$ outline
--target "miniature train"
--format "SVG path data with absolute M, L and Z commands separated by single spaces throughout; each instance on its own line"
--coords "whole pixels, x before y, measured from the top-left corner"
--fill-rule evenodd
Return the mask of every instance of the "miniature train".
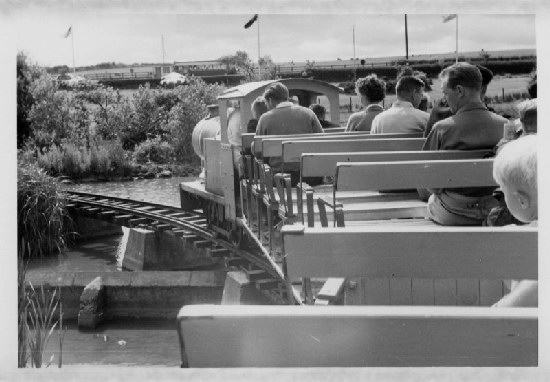
M 244 195 L 240 191 L 238 179 L 243 177 L 244 165 L 241 160 L 242 152 L 242 136 L 246 131 L 247 122 L 253 117 L 251 113 L 251 104 L 257 97 L 262 95 L 266 87 L 273 82 L 279 81 L 289 88 L 290 97 L 298 101 L 299 105 L 307 107 L 316 102 L 322 97 L 328 101 L 327 116 L 333 124 L 339 125 L 340 111 L 339 98 L 340 88 L 325 82 L 311 79 L 282 79 L 247 83 L 228 89 L 218 97 L 219 121 L 219 132 L 216 128 L 217 121 L 208 126 L 198 123 L 192 136 L 194 150 L 201 158 L 203 165 L 203 178 L 196 181 L 182 183 L 180 187 L 181 207 L 185 210 L 202 208 L 210 225 L 220 233 L 234 241 L 241 241 L 245 234 L 242 208 Z

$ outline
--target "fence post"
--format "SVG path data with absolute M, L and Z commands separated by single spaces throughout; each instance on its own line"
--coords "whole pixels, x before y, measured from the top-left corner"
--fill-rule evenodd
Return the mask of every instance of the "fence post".
M 502 88 L 502 99 L 504 103 L 504 88 Z
M 350 114 L 353 110 L 352 109 L 352 97 L 350 97 L 349 100 L 349 106 Z

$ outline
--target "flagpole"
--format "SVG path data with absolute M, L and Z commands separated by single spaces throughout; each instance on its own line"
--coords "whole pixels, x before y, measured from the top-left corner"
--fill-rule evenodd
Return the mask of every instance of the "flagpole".
M 405 34 L 406 52 L 406 61 L 408 62 L 409 57 L 408 48 L 408 29 L 407 18 L 407 14 L 405 14 Z
M 260 19 L 258 14 L 257 23 L 257 36 L 258 54 L 258 80 L 261 80 L 261 69 L 260 60 L 261 56 L 260 51 Z
M 71 28 L 71 33 L 72 49 L 73 67 L 73 73 L 76 73 L 75 64 L 74 44 L 74 31 L 72 29 L 72 25 Z
M 354 70 L 354 83 L 356 80 L 356 58 L 355 41 L 355 26 L 353 23 L 353 52 Z
M 456 58 L 456 63 L 458 63 L 458 14 L 457 14 L 455 19 L 456 21 L 456 42 L 455 46 L 456 52 L 455 50 Z

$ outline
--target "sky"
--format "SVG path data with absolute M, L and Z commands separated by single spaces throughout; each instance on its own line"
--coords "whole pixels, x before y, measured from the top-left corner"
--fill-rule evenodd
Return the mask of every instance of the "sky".
M 214 9 L 211 14 L 196 13 L 192 14 L 168 9 L 147 13 L 138 12 L 134 9 L 110 9 L 104 5 L 95 7 L 84 2 L 67 2 L 65 8 L 45 10 L 36 4 L 24 9 L 14 8 L 8 13 L 17 50 L 26 52 L 33 61 L 46 66 L 62 65 L 73 66 L 73 39 L 75 66 L 81 66 L 113 61 L 128 64 L 147 62 L 163 63 L 162 40 L 164 40 L 165 62 L 203 60 L 212 60 L 244 49 L 254 61 L 258 59 L 258 24 L 261 56 L 270 55 L 274 62 L 302 62 L 307 60 L 322 61 L 353 58 L 354 54 L 353 29 L 355 25 L 355 56 L 360 58 L 405 55 L 405 38 L 404 13 L 393 14 L 383 13 L 377 14 L 357 13 L 339 14 L 305 13 L 277 14 L 275 9 L 260 14 L 259 21 L 247 30 L 244 25 L 254 13 L 222 14 L 223 9 Z M 536 48 L 535 14 L 465 13 L 458 15 L 458 39 L 459 51 L 470 51 Z M 408 14 L 409 55 L 455 52 L 455 19 L 443 24 L 442 13 L 420 14 Z M 73 35 L 67 38 L 62 37 L 71 25 Z

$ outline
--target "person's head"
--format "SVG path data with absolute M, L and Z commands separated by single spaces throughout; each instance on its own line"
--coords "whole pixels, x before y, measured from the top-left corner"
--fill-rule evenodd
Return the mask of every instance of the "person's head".
M 488 85 L 492 80 L 493 78 L 493 72 L 484 66 L 477 64 L 476 65 L 476 66 L 479 70 L 481 74 L 482 78 L 482 85 L 481 89 L 480 98 L 483 102 L 485 97 Z
M 519 113 L 519 118 L 523 128 L 525 134 L 537 134 L 537 103 L 535 98 L 530 100 L 526 100 L 521 102 L 517 105 L 517 109 Z
M 465 104 L 476 101 L 480 101 L 480 97 L 482 85 L 482 76 L 480 70 L 474 65 L 464 62 L 460 62 L 443 69 L 439 76 L 441 80 L 441 88 L 449 106 L 452 112 L 455 113 Z
M 416 108 L 418 108 L 421 102 L 424 95 L 423 92 L 424 82 L 418 78 L 413 76 L 404 76 L 400 77 L 396 85 L 396 92 L 398 100 L 406 101 L 410 102 Z
M 259 119 L 261 115 L 268 111 L 268 106 L 266 101 L 264 97 L 261 96 L 256 98 L 253 102 L 251 106 L 251 110 L 252 114 L 255 119 Z
M 211 118 L 219 116 L 219 108 L 218 104 L 209 104 L 208 106 L 207 104 L 208 116 L 207 114 L 206 118 Z
M 326 116 L 326 109 L 323 105 L 319 104 L 311 104 L 309 108 L 313 111 L 319 120 L 319 121 L 324 120 L 325 120 Z
M 386 85 L 383 80 L 378 78 L 376 74 L 371 74 L 363 78 L 360 78 L 356 81 L 355 86 L 356 92 L 361 98 L 361 104 L 366 105 L 372 103 L 379 103 L 383 101 L 385 97 L 386 91 Z
M 538 219 L 538 205 L 537 200 L 538 196 L 537 179 L 537 135 L 527 135 L 506 143 L 500 150 L 494 160 L 493 173 L 493 177 L 500 186 L 504 194 L 507 206 L 514 217 L 523 222 L 530 222 Z
M 269 85 L 264 92 L 263 96 L 265 99 L 269 108 L 272 109 L 277 106 L 280 102 L 288 101 L 289 97 L 289 92 L 287 87 L 283 84 L 279 82 L 276 82 Z

